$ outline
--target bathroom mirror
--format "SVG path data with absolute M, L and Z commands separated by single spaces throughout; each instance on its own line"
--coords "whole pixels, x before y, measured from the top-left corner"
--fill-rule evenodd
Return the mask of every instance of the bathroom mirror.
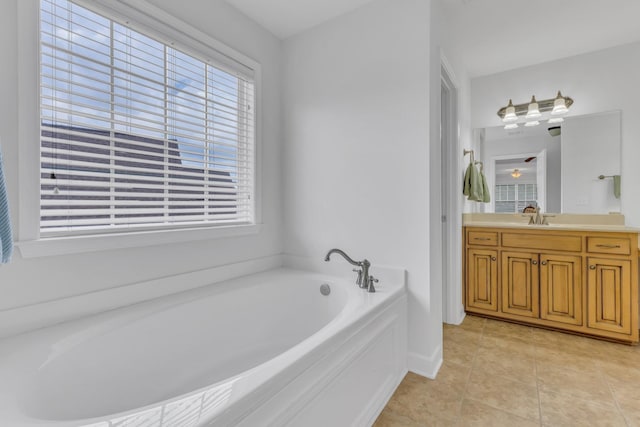
M 538 204 L 543 212 L 603 214 L 620 211 L 620 199 L 624 196 L 616 192 L 621 161 L 621 111 L 613 111 L 587 115 L 566 117 L 562 124 L 549 124 L 543 121 L 539 126 L 527 127 L 521 124 L 519 128 L 507 131 L 502 126 L 480 129 L 474 132 L 476 159 L 481 161 L 491 193 L 491 202 L 482 206 L 484 212 L 515 213 L 522 212 L 525 207 Z

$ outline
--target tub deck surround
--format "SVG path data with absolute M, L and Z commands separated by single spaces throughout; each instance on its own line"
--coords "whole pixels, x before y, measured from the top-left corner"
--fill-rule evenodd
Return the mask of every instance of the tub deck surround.
M 213 283 L 282 267 L 282 257 L 278 254 L 200 270 L 147 280 L 142 282 L 119 284 L 107 289 L 15 307 L 0 309 L 0 339 L 103 312 L 173 294 L 207 286 Z
M 406 292 L 403 283 L 386 283 L 373 295 L 342 279 L 326 275 L 282 268 L 215 284 L 4 339 L 0 346 L 0 425 L 23 426 L 111 426 L 136 422 L 146 426 L 205 425 L 254 425 L 258 419 L 261 425 L 322 425 L 328 420 L 317 418 L 318 413 L 329 413 L 330 421 L 345 425 L 365 425 L 373 422 L 406 372 Z M 320 294 L 320 285 L 324 283 L 330 284 L 331 292 L 327 297 Z

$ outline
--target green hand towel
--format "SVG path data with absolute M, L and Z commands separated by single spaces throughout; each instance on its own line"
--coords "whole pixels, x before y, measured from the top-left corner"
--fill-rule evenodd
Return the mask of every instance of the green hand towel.
M 474 164 L 469 164 L 465 174 L 463 194 L 468 196 L 468 200 L 473 201 L 477 201 L 481 202 L 483 198 L 483 194 L 482 183 L 478 170 Z
M 619 175 L 615 175 L 613 176 L 614 194 L 615 198 L 619 199 L 621 194 L 621 176 Z
M 471 187 L 471 183 L 470 178 L 472 169 L 472 165 L 470 164 L 466 170 L 463 182 L 463 195 L 468 196 L 469 196 Z
M 483 172 L 480 172 L 480 176 L 482 184 L 482 188 L 483 192 L 482 202 L 487 203 L 491 201 L 489 189 L 486 179 L 486 178 Z

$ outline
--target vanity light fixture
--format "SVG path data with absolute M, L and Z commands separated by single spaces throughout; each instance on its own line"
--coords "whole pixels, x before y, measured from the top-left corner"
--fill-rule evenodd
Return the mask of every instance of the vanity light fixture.
M 527 122 L 524 126 L 534 126 L 539 124 L 539 119 L 542 117 L 543 113 L 550 112 L 549 123 L 554 124 L 563 122 L 562 115 L 566 114 L 573 103 L 573 99 L 562 95 L 561 91 L 558 91 L 556 97 L 548 99 L 537 101 L 534 95 L 529 103 L 518 104 L 514 105 L 511 98 L 507 106 L 501 108 L 497 113 L 501 120 L 506 124 L 505 129 L 515 129 L 517 120 L 521 117 L 525 118 Z
M 521 171 L 520 173 L 519 169 L 515 168 L 511 174 L 512 177 L 517 179 L 518 178 L 521 176 Z

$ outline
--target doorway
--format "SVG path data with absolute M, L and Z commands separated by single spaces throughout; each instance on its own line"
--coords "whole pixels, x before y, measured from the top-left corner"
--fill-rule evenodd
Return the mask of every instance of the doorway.
M 453 74 L 443 57 L 441 71 L 441 113 L 440 118 L 441 170 L 441 236 L 442 245 L 441 249 L 442 259 L 442 306 L 443 322 L 451 324 L 460 324 L 464 318 L 464 312 L 462 302 L 461 262 L 461 229 L 462 225 L 461 210 L 461 197 L 458 190 L 462 183 L 458 172 L 459 166 L 459 155 L 462 151 L 459 139 L 457 106 L 458 108 L 458 93 Z

